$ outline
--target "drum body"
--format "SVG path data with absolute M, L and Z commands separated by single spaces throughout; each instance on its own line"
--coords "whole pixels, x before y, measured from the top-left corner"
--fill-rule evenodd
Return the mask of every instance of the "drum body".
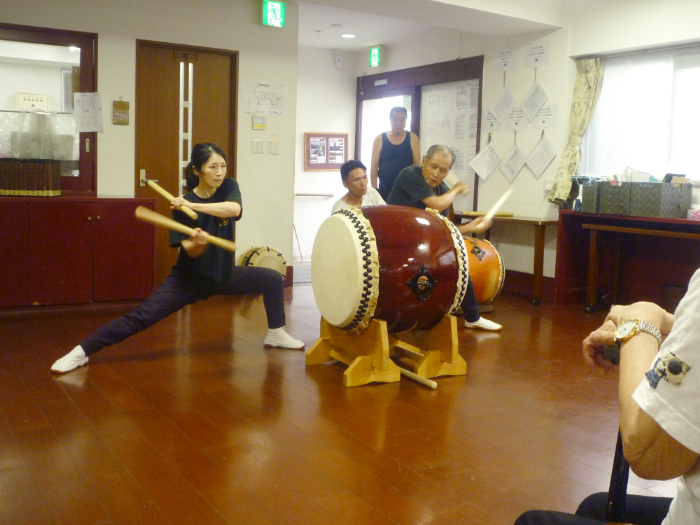
M 465 237 L 465 242 L 469 260 L 469 270 L 473 285 L 476 298 L 479 304 L 486 304 L 491 302 L 500 292 L 503 286 L 505 275 L 505 269 L 501 255 L 489 241 L 472 237 Z
M 253 266 L 269 268 L 276 270 L 285 278 L 286 277 L 287 267 L 285 259 L 279 251 L 273 248 L 261 246 L 252 247 L 241 256 L 239 263 L 240 266 Z
M 446 315 L 459 307 L 466 292 L 468 277 L 468 260 L 463 239 L 452 223 L 434 211 L 425 211 L 408 207 L 387 205 L 340 210 L 324 221 L 319 229 L 313 247 L 311 269 L 313 291 L 319 311 L 329 323 L 351 333 L 362 332 L 373 318 L 385 320 L 390 334 L 432 327 Z

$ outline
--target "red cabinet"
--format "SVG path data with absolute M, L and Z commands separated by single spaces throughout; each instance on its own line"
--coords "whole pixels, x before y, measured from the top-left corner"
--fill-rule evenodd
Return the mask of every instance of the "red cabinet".
M 17 202 L 0 199 L 0 243 L 8 248 L 8 256 L 0 255 L 0 307 L 39 305 L 55 305 L 141 299 L 147 297 L 153 289 L 154 281 L 155 236 L 154 226 L 135 220 L 134 211 L 139 204 L 154 209 L 155 199 L 75 199 L 46 200 L 39 199 Z
M 27 260 L 28 256 L 28 229 L 27 202 L 7 202 L 0 204 L 0 307 L 7 307 L 20 306 L 28 304 Z

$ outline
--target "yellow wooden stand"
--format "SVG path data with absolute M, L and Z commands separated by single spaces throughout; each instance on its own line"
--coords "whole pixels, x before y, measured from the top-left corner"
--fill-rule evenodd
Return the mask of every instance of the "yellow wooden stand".
M 306 353 L 306 365 L 321 364 L 334 359 L 350 365 L 344 374 L 344 387 L 363 385 L 372 382 L 395 382 L 400 380 L 401 369 L 392 361 L 391 356 L 397 354 L 401 363 L 420 377 L 427 378 L 445 375 L 466 375 L 467 364 L 458 353 L 457 322 L 454 316 L 446 316 L 433 328 L 428 330 L 407 332 L 399 335 L 389 335 L 386 322 L 381 320 L 373 319 L 365 330 L 358 334 L 349 334 L 330 324 L 321 317 L 320 337 Z

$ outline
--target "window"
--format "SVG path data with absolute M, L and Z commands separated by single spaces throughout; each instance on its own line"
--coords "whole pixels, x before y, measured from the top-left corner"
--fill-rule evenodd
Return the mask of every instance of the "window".
M 700 120 L 700 48 L 695 49 L 659 52 L 631 57 L 619 57 L 606 60 L 602 90 L 590 124 L 582 143 L 582 157 L 581 175 L 596 176 L 625 175 L 627 169 L 649 173 L 660 181 L 666 173 L 683 174 L 694 180 L 700 179 L 700 156 L 695 154 Z
M 17 155 L 26 158 L 44 158 L 43 140 L 26 141 L 15 138 L 16 147 L 12 147 L 12 127 L 16 125 L 15 117 L 22 118 L 21 136 L 43 135 L 37 122 L 52 129 L 52 158 L 62 161 L 61 189 L 63 195 L 96 193 L 95 167 L 96 163 L 96 133 L 81 133 L 78 145 L 71 137 L 72 92 L 96 92 L 96 53 L 97 37 L 93 34 L 12 25 L 0 23 L 0 70 L 5 72 L 0 78 L 10 78 L 0 89 L 0 111 L 4 112 L 8 129 L 0 129 L 6 144 L 0 145 L 0 155 L 5 156 Z M 24 109 L 18 110 L 18 101 L 37 94 L 42 105 L 38 114 Z M 26 144 L 30 144 L 33 149 L 38 143 L 40 151 L 24 151 Z M 25 123 L 27 115 L 34 117 Z

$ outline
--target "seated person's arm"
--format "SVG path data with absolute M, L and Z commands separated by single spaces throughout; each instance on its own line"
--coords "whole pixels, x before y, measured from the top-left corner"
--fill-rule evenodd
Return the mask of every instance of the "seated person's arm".
M 665 480 L 677 477 L 685 473 L 698 461 L 699 455 L 681 444 L 668 433 L 633 400 L 632 395 L 641 382 L 646 380 L 645 376 L 658 352 L 658 342 L 652 335 L 641 332 L 622 344 L 621 352 L 619 392 L 620 412 L 620 428 L 623 439 L 624 454 L 635 474 L 643 478 Z M 612 308 L 610 316 L 618 327 L 624 320 L 640 318 L 659 328 L 664 335 L 669 333 L 675 318 L 653 303 L 636 303 L 629 306 Z
M 448 208 L 456 196 L 462 192 L 463 186 L 461 183 L 457 183 L 452 188 L 442 195 L 436 197 L 435 195 L 422 199 L 422 202 L 428 207 L 439 211 L 440 212 Z
M 484 217 L 477 217 L 468 223 L 458 225 L 457 228 L 463 235 L 467 235 L 473 233 L 480 233 L 487 230 L 491 226 L 492 222 L 491 220 L 487 221 L 484 221 Z

